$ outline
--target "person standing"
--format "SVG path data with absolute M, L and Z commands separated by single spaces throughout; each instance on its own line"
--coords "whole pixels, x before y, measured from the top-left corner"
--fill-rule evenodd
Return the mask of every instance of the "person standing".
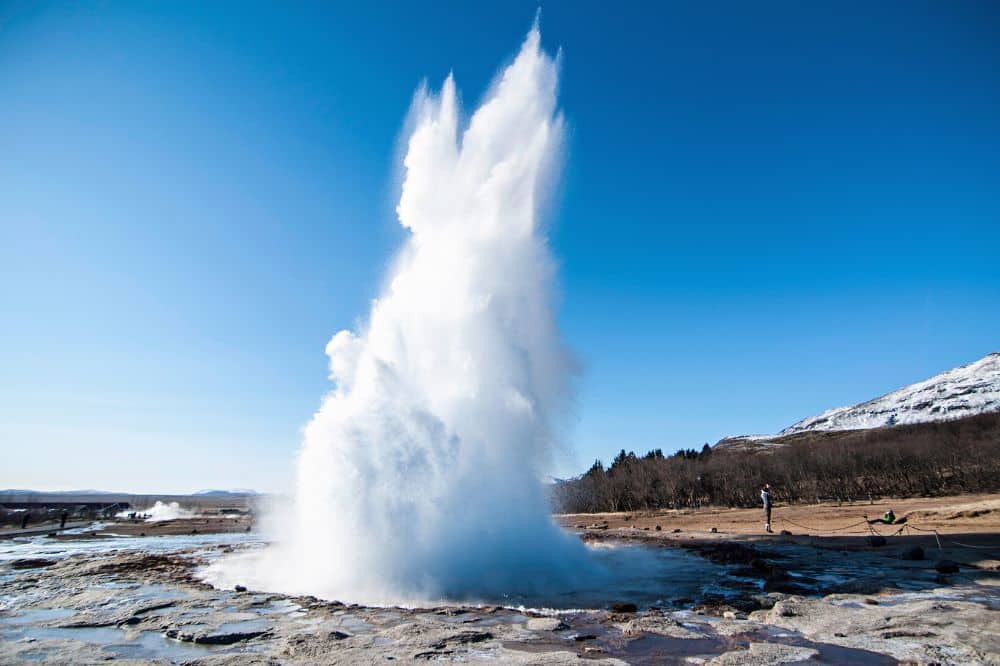
M 770 489 L 771 491 L 769 484 L 765 484 L 761 492 L 761 497 L 766 518 L 765 527 L 766 532 L 771 533 L 772 531 L 771 525 L 772 503 Z

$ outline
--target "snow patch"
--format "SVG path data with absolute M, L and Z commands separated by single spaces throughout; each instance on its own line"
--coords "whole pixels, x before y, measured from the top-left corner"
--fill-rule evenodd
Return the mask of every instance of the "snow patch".
M 947 371 L 922 382 L 910 385 L 869 401 L 851 406 L 832 409 L 798 422 L 779 432 L 778 437 L 806 431 L 825 431 L 867 429 L 888 426 L 951 420 L 1000 410 L 1000 353 L 992 353 L 976 362 Z

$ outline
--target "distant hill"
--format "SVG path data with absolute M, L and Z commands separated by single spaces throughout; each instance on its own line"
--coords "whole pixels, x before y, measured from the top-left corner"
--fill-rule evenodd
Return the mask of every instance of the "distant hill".
M 36 495 L 44 494 L 45 495 L 77 495 L 88 496 L 111 495 L 120 495 L 123 494 L 110 491 L 95 490 L 91 489 L 81 490 L 51 491 L 42 491 L 27 489 L 0 489 L 0 495 L 9 496 Z
M 992 353 L 975 362 L 944 372 L 924 381 L 909 385 L 868 401 L 851 406 L 835 408 L 802 420 L 784 429 L 775 435 L 744 435 L 725 438 L 716 444 L 717 449 L 751 448 L 760 449 L 787 444 L 789 436 L 810 432 L 865 430 L 882 427 L 947 421 L 1000 411 L 1000 353 Z
M 43 491 L 29 489 L 0 489 L 0 498 L 8 501 L 23 501 L 15 498 L 33 498 L 29 502 L 39 498 L 106 498 L 106 501 L 126 501 L 132 499 L 142 499 L 159 497 L 182 500 L 188 498 L 218 499 L 256 497 L 260 495 L 257 491 L 250 489 L 217 490 L 213 489 L 200 491 L 192 494 L 125 493 L 96 490 Z

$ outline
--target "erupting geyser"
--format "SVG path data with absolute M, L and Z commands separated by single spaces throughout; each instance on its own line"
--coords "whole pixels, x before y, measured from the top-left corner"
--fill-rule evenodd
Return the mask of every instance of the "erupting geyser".
M 414 99 L 398 218 L 410 233 L 381 296 L 373 304 L 368 322 L 358 331 L 339 331 L 326 346 L 334 388 L 306 429 L 299 461 L 292 534 L 257 566 L 258 586 L 362 602 L 400 602 L 444 598 L 488 598 L 564 585 L 585 566 L 585 548 L 553 524 L 540 478 L 554 441 L 553 426 L 568 399 L 572 363 L 556 326 L 551 286 L 554 270 L 539 212 L 558 161 L 564 123 L 556 111 L 557 63 L 541 49 L 537 25 L 475 113 L 463 125 L 454 82 L 450 75 L 437 96 L 421 89 Z

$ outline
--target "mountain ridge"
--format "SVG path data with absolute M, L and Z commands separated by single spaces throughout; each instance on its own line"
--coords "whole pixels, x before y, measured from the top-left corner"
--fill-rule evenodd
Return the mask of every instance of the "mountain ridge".
M 805 432 L 863 430 L 891 426 L 952 420 L 985 413 L 1000 412 L 1000 352 L 992 352 L 978 360 L 940 373 L 928 379 L 905 386 L 869 400 L 844 407 L 833 408 L 801 420 L 772 435 L 744 435 L 725 437 L 714 446 L 722 449 L 752 445 L 763 448 L 778 444 L 777 440 Z

